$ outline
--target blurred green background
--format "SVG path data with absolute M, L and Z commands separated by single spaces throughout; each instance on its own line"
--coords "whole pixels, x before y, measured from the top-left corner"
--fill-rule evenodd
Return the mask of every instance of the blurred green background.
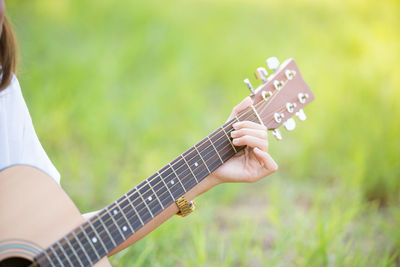
M 223 123 L 233 107 L 249 94 L 242 80 L 249 76 L 254 84 L 253 71 L 264 64 L 267 57 L 276 55 L 281 61 L 290 57 L 295 58 L 305 79 L 315 93 L 316 100 L 305 109 L 309 120 L 298 123 L 295 132 L 283 132 L 284 140 L 279 143 L 271 139 L 270 152 L 281 167 L 279 171 L 256 184 L 229 184 L 219 186 L 197 199 L 198 208 L 194 214 L 184 219 L 173 218 L 135 245 L 110 259 L 114 266 L 400 266 L 400 78 L 398 64 L 400 57 L 400 4 L 397 0 L 375 1 L 352 0 L 248 1 L 152 1 L 15 0 L 7 2 L 7 11 L 14 25 L 20 42 L 21 62 L 18 76 L 40 140 L 61 174 L 63 187 L 83 212 L 102 208 L 175 157 Z

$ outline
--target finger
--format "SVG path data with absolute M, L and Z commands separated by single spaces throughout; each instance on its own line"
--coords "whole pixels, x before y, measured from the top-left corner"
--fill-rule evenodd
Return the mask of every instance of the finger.
M 252 101 L 250 97 L 247 97 L 241 101 L 238 105 L 234 107 L 228 119 L 228 121 L 232 119 L 238 114 L 242 111 L 246 109 L 248 107 L 252 105 Z
M 242 146 L 257 147 L 262 150 L 267 151 L 268 149 L 268 141 L 265 139 L 261 139 L 253 136 L 247 135 L 242 137 L 233 139 L 232 142 L 235 146 Z
M 242 129 L 234 131 L 231 132 L 231 137 L 234 138 L 238 138 L 246 135 L 253 136 L 258 138 L 267 140 L 268 138 L 268 134 L 266 130 L 255 129 L 247 128 L 242 128 Z
M 255 155 L 263 167 L 267 169 L 269 173 L 270 173 L 274 172 L 278 170 L 278 166 L 277 164 L 270 155 L 266 152 L 261 150 L 256 147 L 256 148 L 253 149 L 253 151 Z
M 235 130 L 238 130 L 243 128 L 247 128 L 258 129 L 266 131 L 267 129 L 267 127 L 261 124 L 250 121 L 239 121 L 241 122 L 237 122 L 232 125 Z

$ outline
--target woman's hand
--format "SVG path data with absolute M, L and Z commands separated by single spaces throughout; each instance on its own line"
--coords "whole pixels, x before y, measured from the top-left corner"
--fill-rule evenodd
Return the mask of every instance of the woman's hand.
M 278 167 L 276 163 L 268 153 L 268 138 L 267 129 L 265 126 L 249 121 L 244 121 L 233 124 L 234 130 L 231 134 L 234 146 L 248 146 L 239 152 L 212 173 L 207 180 L 213 185 L 225 182 L 254 182 L 276 171 Z M 237 114 L 252 104 L 251 98 L 247 97 L 238 105 L 234 108 L 228 120 L 232 119 Z

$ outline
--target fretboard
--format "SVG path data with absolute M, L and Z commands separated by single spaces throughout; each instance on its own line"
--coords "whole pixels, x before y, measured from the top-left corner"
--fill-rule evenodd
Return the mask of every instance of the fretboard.
M 41 266 L 92 266 L 114 249 L 156 216 L 199 183 L 206 177 L 243 148 L 233 146 L 230 134 L 233 130 L 232 125 L 236 122 L 246 120 L 260 122 L 253 109 L 249 108 L 237 117 L 231 120 L 179 156 L 117 200 L 86 222 L 49 247 L 35 258 L 36 262 Z

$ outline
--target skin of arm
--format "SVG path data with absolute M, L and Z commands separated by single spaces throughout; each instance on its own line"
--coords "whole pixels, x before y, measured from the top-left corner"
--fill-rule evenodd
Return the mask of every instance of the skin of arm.
M 184 195 L 187 201 L 189 201 L 219 184 L 229 182 L 254 182 L 276 171 L 278 166 L 268 153 L 268 140 L 267 129 L 265 126 L 248 121 L 244 121 L 233 124 L 235 130 L 231 133 L 233 145 L 240 146 L 244 145 L 248 146 L 230 159 Z M 154 218 L 107 255 L 110 256 L 120 251 L 133 244 L 148 234 L 172 216 L 178 212 L 178 205 L 172 204 Z M 252 104 L 251 98 L 245 98 L 239 105 L 234 108 L 228 120 L 232 119 L 234 116 Z M 85 219 L 89 218 L 99 211 L 82 214 Z

